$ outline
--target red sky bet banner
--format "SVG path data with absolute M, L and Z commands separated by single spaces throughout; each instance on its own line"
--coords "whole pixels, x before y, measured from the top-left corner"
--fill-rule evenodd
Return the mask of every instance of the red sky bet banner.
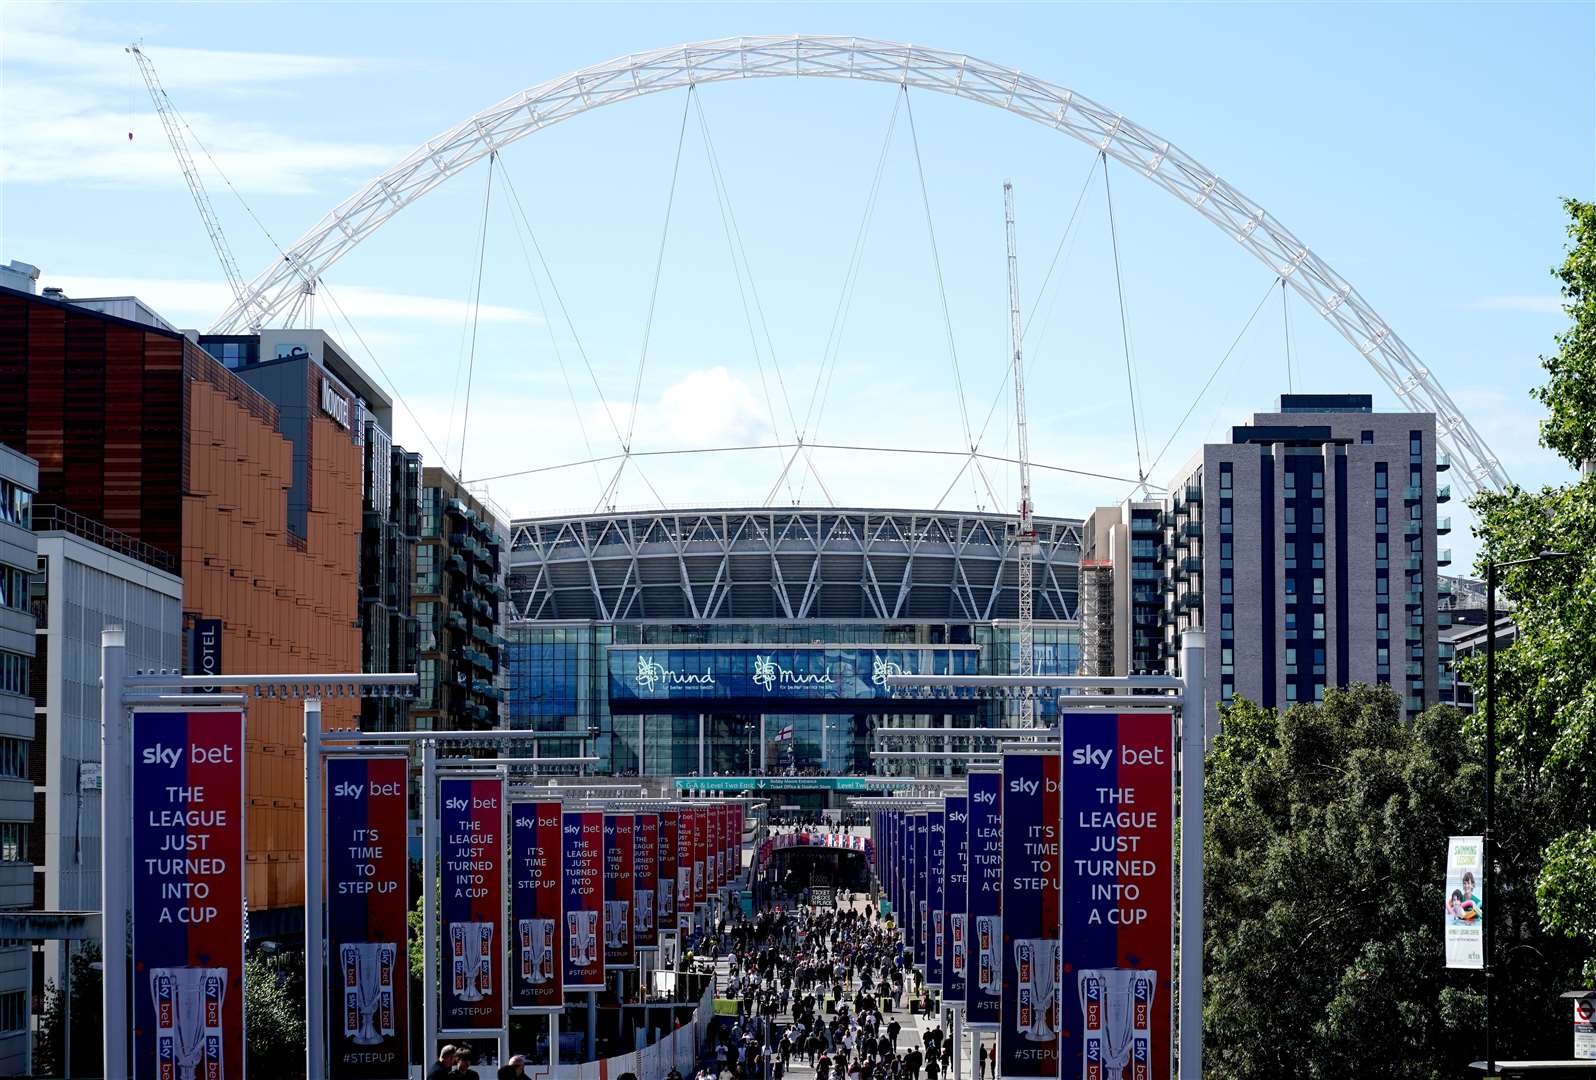
M 635 887 L 634 868 L 635 853 L 633 814 L 605 814 L 603 820 L 604 854 L 604 968 L 609 969 L 635 967 L 633 908 Z
M 651 812 L 634 814 L 634 895 L 633 918 L 634 942 L 637 949 L 657 949 L 659 944 L 657 920 L 659 875 L 659 814 Z
M 999 1074 L 1007 1080 L 1025 1077 L 1059 1078 L 1059 1032 L 1064 1024 L 1060 1003 L 1060 980 L 1065 977 L 1060 950 L 1060 759 L 1056 753 L 1008 753 L 1002 760 L 1002 995 L 999 1037 Z
M 327 1069 L 332 1080 L 409 1080 L 407 912 L 408 908 L 408 760 L 393 756 L 369 758 L 336 757 L 327 759 L 325 833 L 327 929 Z
M 660 813 L 659 860 L 657 926 L 661 933 L 678 929 L 677 899 L 679 886 L 680 839 L 679 834 L 680 811 L 673 809 Z
M 1174 746 L 1173 721 L 1170 713 L 1081 713 L 1062 716 L 1063 801 L 1062 826 L 1064 984 L 1058 989 L 1062 1008 L 1062 1080 L 1151 1080 L 1170 1077 L 1172 1020 Z
M 135 712 L 132 731 L 133 871 L 133 1075 L 138 1080 L 240 1080 L 244 1077 L 243 974 L 244 944 L 243 713 Z
M 708 808 L 696 807 L 690 811 L 691 819 L 693 862 L 693 902 L 695 906 L 704 904 L 707 900 L 708 884 Z
M 511 956 L 510 990 L 512 1007 L 555 1010 L 563 1007 L 562 888 L 562 806 L 557 800 L 511 802 L 510 806 Z
M 676 816 L 676 833 L 677 929 L 685 934 L 690 932 L 693 913 L 693 833 L 690 809 L 682 809 L 674 812 Z
M 600 933 L 604 898 L 604 868 L 603 815 L 599 811 L 563 812 L 562 895 L 564 959 L 564 988 L 569 991 L 600 989 L 605 987 L 604 964 Z
M 442 842 L 440 851 L 443 976 L 443 993 L 438 1025 L 445 1031 L 495 1029 L 504 1025 L 506 999 L 503 967 L 507 951 L 504 939 L 505 908 L 504 873 L 505 784 L 501 779 L 446 778 L 439 780 Z

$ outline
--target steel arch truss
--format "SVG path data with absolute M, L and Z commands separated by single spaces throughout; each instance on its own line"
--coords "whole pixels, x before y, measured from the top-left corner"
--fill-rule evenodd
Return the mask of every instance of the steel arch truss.
M 1347 281 L 1255 202 L 1165 139 L 1085 96 L 1018 71 L 954 52 L 863 38 L 791 36 L 734 38 L 683 45 L 620 58 L 568 74 L 512 96 L 430 140 L 330 212 L 252 283 L 246 297 L 229 308 L 210 329 L 225 334 L 297 312 L 320 274 L 400 210 L 453 175 L 511 142 L 600 106 L 703 83 L 790 76 L 856 79 L 942 93 L 1000 108 L 1069 135 L 1137 171 L 1198 212 L 1269 267 L 1353 345 L 1408 409 L 1436 413 L 1439 444 L 1451 453 L 1459 484 L 1469 495 L 1483 487 L 1500 489 L 1509 482 L 1497 458 L 1421 361 Z
M 1010 518 L 994 514 L 864 510 L 757 510 L 685 511 L 522 520 L 513 524 L 510 569 L 512 619 L 534 621 L 667 619 L 700 622 L 714 621 L 847 619 L 976 622 L 1017 617 L 1017 562 Z M 1035 565 L 1034 603 L 1039 619 L 1076 620 L 1081 526 L 1077 520 L 1045 519 L 1037 521 L 1040 543 Z

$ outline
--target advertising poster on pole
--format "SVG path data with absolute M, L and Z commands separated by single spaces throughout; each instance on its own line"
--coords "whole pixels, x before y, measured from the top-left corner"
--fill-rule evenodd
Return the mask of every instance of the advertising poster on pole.
M 906 943 L 912 954 L 914 945 L 912 929 L 914 922 L 913 916 L 915 912 L 913 883 L 915 870 L 914 814 L 905 812 L 900 823 L 899 834 L 902 853 L 902 864 L 898 878 L 899 896 L 897 906 L 897 922 L 903 929 Z
M 930 818 L 925 814 L 915 814 L 915 821 L 915 900 L 915 919 L 911 920 L 911 935 L 915 940 L 915 965 L 923 979 L 926 974 L 926 925 L 930 920 L 930 891 L 929 887 L 930 867 Z
M 1480 970 L 1484 968 L 1484 921 L 1490 914 L 1484 912 L 1482 898 L 1484 890 L 1483 836 L 1452 836 L 1449 840 L 1445 886 L 1444 921 L 1445 967 Z
M 652 812 L 634 814 L 634 874 L 633 921 L 634 945 L 637 950 L 657 951 L 659 944 L 657 916 L 658 907 L 659 863 L 659 814 Z
M 928 811 L 927 911 L 927 923 L 925 929 L 927 940 L 927 966 L 926 983 L 940 995 L 943 977 L 943 938 L 942 931 L 944 920 L 943 897 L 944 873 L 945 811 Z
M 1067 1079 L 1118 1076 L 1164 1078 L 1171 1075 L 1173 1019 L 1174 841 L 1174 723 L 1172 714 L 1083 712 L 1062 716 L 1064 773 L 1062 825 L 1064 984 L 1060 992 L 1062 1015 L 1062 1076 Z
M 561 934 L 563 878 L 562 805 L 558 800 L 515 801 L 510 804 L 511 952 L 510 1004 L 515 1010 L 560 1010 L 564 1003 L 564 970 Z
M 506 904 L 504 889 L 504 780 L 497 778 L 444 778 L 439 780 L 442 840 L 440 850 L 443 984 L 439 1026 L 444 1031 L 491 1030 L 505 1026 L 504 959 L 507 953 L 503 932 Z
M 692 874 L 693 870 L 693 859 L 691 810 L 684 808 L 674 812 L 676 816 L 676 879 L 677 905 L 676 926 L 682 937 L 682 945 L 685 950 L 686 938 L 690 934 L 694 910 Z
M 672 809 L 660 813 L 657 925 L 660 933 L 675 932 L 678 928 L 677 900 L 679 884 L 678 876 L 679 856 L 679 810 Z
M 1055 753 L 1007 753 L 1002 760 L 1002 928 L 1001 957 L 1003 966 L 1001 1020 L 999 1032 L 999 1074 L 1008 1080 L 1024 1077 L 1059 1078 L 1060 980 L 1064 975 L 1060 947 L 1060 757 Z
M 966 1024 L 975 1029 L 996 1029 L 1001 1022 L 1002 956 L 1002 777 L 999 771 L 971 771 L 968 778 L 969 818 L 969 874 L 968 895 L 969 929 L 971 936 L 969 967 L 966 983 Z
M 566 991 L 598 990 L 605 988 L 604 961 L 599 933 L 604 901 L 604 861 L 603 814 L 597 811 L 565 811 L 562 815 L 563 846 L 562 855 L 562 896 L 564 960 L 563 984 Z
M 393 756 L 368 758 L 334 757 L 326 760 L 325 809 L 327 980 L 325 1016 L 328 1023 L 326 1063 L 330 1080 L 409 1080 L 408 851 L 408 759 Z
M 707 903 L 708 894 L 708 810 L 703 807 L 696 807 L 691 810 L 693 862 L 692 866 L 693 882 L 693 901 L 695 908 L 700 907 Z
M 951 1009 L 963 1009 L 965 1005 L 968 952 L 968 800 L 966 796 L 946 796 L 945 801 L 945 852 L 943 903 L 946 912 L 943 929 L 943 1002 Z
M 131 884 L 133 972 L 133 1076 L 138 1080 L 166 1080 L 180 1076 L 239 1078 L 244 1077 L 244 773 L 244 718 L 241 712 L 135 712 L 132 724 L 133 879 Z
M 633 814 L 605 814 L 603 821 L 604 849 L 604 970 L 632 968 L 636 966 L 632 908 L 634 901 L 635 882 L 634 873 L 635 847 Z

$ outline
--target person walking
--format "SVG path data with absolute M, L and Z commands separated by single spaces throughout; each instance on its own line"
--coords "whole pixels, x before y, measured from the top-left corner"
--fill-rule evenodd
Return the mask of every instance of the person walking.
M 891 1052 L 896 1053 L 898 1040 L 901 1030 L 901 1023 L 894 1017 L 887 1025 L 887 1034 L 890 1041 Z
M 452 1045 L 445 1045 L 440 1050 L 436 1061 L 427 1074 L 427 1080 L 446 1080 L 454 1070 L 456 1059 L 456 1048 Z

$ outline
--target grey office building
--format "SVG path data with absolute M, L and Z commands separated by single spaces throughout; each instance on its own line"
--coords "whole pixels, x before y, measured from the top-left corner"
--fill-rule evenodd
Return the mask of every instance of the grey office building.
M 39 485 L 36 461 L 0 444 L 0 909 L 30 909 L 34 901 L 34 876 L 30 856 L 30 837 L 34 811 L 34 787 L 30 777 L 30 761 L 35 735 L 35 707 L 33 698 L 34 620 L 31 610 L 31 584 L 37 558 L 35 539 L 31 529 L 32 501 Z M 27 943 L 0 942 L 0 1076 L 22 1075 L 30 1069 L 29 1047 L 31 951 Z
M 1437 512 L 1451 494 L 1436 478 L 1450 463 L 1437 452 L 1434 415 L 1374 412 L 1370 395 L 1283 395 L 1278 411 L 1255 414 L 1252 424 L 1234 427 L 1229 443 L 1206 445 L 1175 475 L 1163 514 L 1164 652 L 1170 671 L 1178 670 L 1180 632 L 1194 626 L 1207 628 L 1208 731 L 1218 730 L 1218 704 L 1241 696 L 1273 709 L 1322 698 L 1326 688 L 1357 683 L 1392 685 L 1410 716 L 1438 701 L 1442 673 L 1438 632 L 1451 618 L 1438 608 L 1438 567 L 1451 559 L 1437 548 L 1437 536 L 1450 532 L 1450 520 Z

